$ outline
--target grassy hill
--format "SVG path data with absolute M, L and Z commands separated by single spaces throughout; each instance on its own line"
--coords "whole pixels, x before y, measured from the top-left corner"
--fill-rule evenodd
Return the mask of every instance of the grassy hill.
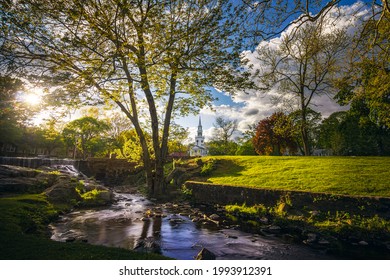
M 206 157 L 201 160 L 210 162 L 214 160 L 214 164 L 208 164 L 210 169 L 206 177 L 208 182 L 219 184 L 254 187 L 255 188 L 263 188 L 320 192 L 349 195 L 380 196 L 390 197 L 390 157 L 279 157 L 257 156 L 219 156 L 217 157 Z

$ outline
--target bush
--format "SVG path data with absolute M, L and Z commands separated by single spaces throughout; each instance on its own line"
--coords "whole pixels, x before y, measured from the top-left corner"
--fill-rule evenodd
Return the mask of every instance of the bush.
M 210 160 L 205 163 L 204 164 L 201 168 L 200 175 L 203 176 L 207 176 L 211 174 L 211 173 L 215 168 L 215 162 L 214 160 Z

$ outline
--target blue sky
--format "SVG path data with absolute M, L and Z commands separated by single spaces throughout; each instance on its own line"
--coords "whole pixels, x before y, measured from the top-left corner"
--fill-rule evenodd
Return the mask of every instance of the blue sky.
M 239 123 L 239 128 L 241 132 L 247 129 L 247 125 L 256 123 L 263 118 L 272 114 L 278 107 L 271 103 L 266 94 L 261 95 L 257 93 L 247 95 L 242 93 L 235 93 L 234 100 L 230 96 L 214 89 L 212 91 L 213 97 L 217 99 L 213 105 L 214 111 L 205 108 L 201 110 L 200 114 L 205 136 L 206 134 L 206 142 L 212 134 L 213 124 L 217 116 L 221 116 L 230 119 L 237 119 Z M 315 101 L 317 105 L 314 109 L 321 112 L 325 118 L 326 117 L 333 112 L 347 109 L 341 107 L 328 97 L 321 97 Z M 177 119 L 176 122 L 184 127 L 188 127 L 190 132 L 190 138 L 193 139 L 195 134 L 198 123 L 198 116 L 191 115 L 187 117 Z M 355 9 L 357 1 L 349 0 L 341 1 L 340 6 L 350 6 L 345 8 L 346 14 L 345 19 L 341 19 L 338 23 L 347 25 L 352 23 L 348 22 L 348 20 L 351 16 L 351 10 Z M 249 55 L 253 60 L 253 55 Z M 363 1 L 366 2 L 371 3 L 371 1 Z

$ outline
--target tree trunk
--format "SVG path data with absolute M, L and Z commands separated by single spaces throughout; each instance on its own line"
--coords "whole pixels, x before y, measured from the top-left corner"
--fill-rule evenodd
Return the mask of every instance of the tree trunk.
M 306 109 L 304 109 L 303 108 L 301 118 L 302 116 L 301 125 L 301 134 L 303 146 L 303 151 L 305 156 L 309 156 L 310 154 L 310 146 L 308 132 L 307 128 L 306 113 Z

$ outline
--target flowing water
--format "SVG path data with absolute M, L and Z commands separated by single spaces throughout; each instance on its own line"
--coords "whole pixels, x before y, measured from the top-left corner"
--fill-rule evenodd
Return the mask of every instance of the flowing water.
M 58 241 L 72 241 L 76 240 L 101 245 L 125 248 L 131 250 L 139 248 L 142 243 L 148 243 L 158 244 L 157 248 L 163 255 L 177 259 L 193 259 L 203 247 L 216 254 L 217 259 L 324 259 L 330 257 L 320 252 L 314 251 L 302 245 L 287 243 L 280 239 L 251 234 L 234 229 L 221 229 L 216 226 L 202 225 L 192 222 L 187 215 L 180 215 L 171 209 L 162 209 L 162 217 L 144 218 L 143 214 L 155 205 L 138 194 L 122 194 L 116 194 L 116 203 L 106 209 L 84 210 L 73 212 L 63 216 L 60 221 L 51 225 L 52 233 L 52 239 Z
M 217 259 L 327 259 L 332 257 L 318 251 L 313 250 L 303 245 L 292 244 L 276 237 L 266 237 L 259 235 L 247 233 L 233 228 L 222 228 L 215 225 L 192 222 L 187 213 L 180 213 L 183 211 L 167 205 L 155 205 L 139 194 L 115 193 L 115 203 L 108 207 L 90 210 L 79 210 L 63 215 L 59 221 L 50 225 L 52 232 L 52 239 L 61 242 L 77 241 L 86 242 L 93 244 L 125 248 L 130 250 L 149 251 L 157 252 L 176 259 L 193 259 L 203 247 L 215 254 Z M 36 158 L 20 158 L 0 157 L 0 164 L 16 165 L 35 168 L 45 166 L 69 175 L 84 179 L 85 184 L 89 180 L 75 168 L 75 161 L 71 160 Z M 159 209 L 160 215 L 149 218 L 143 217 L 151 209 Z

